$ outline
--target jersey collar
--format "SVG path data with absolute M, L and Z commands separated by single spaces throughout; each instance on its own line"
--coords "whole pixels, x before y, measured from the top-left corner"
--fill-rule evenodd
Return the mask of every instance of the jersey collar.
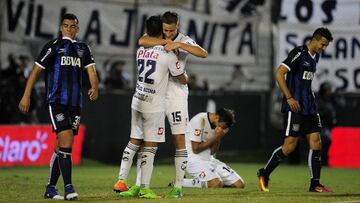
M 179 32 L 172 38 L 172 42 L 173 41 L 179 36 Z
M 316 55 L 316 52 L 315 54 L 311 54 L 310 50 L 308 49 L 307 45 L 304 45 L 305 49 L 312 58 L 315 59 Z
M 75 42 L 77 41 L 72 39 L 68 37 L 63 36 L 65 37 L 62 37 L 62 39 L 66 39 L 72 41 L 70 42 Z

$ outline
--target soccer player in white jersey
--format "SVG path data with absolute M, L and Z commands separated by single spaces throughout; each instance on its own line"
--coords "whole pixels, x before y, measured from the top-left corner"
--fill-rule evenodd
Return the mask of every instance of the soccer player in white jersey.
M 165 96 L 169 78 L 169 73 L 181 83 L 186 84 L 186 79 L 184 75 L 184 68 L 178 60 L 174 53 L 165 51 L 163 46 L 155 46 L 148 48 L 140 47 L 137 51 L 136 59 L 138 67 L 138 78 L 131 106 L 132 110 L 131 130 L 130 141 L 127 147 L 123 152 L 136 154 L 131 148 L 139 148 L 142 139 L 143 141 L 143 149 L 141 153 L 141 184 L 139 188 L 138 195 L 144 198 L 160 198 L 150 188 L 150 182 L 153 169 L 153 164 L 158 144 L 165 141 Z M 153 16 L 146 20 L 146 28 L 148 36 L 162 38 L 162 22 L 160 16 Z M 124 163 L 125 160 L 123 156 L 122 166 L 130 167 L 129 163 Z
M 183 195 L 182 190 L 182 183 L 185 172 L 187 160 L 187 153 L 185 147 L 185 135 L 186 123 L 188 120 L 188 107 L 187 105 L 188 89 L 187 85 L 179 83 L 177 80 L 171 77 L 169 81 L 168 88 L 166 95 L 166 113 L 172 132 L 176 149 L 175 156 L 175 161 L 176 175 L 174 187 L 170 192 L 166 194 L 166 198 L 179 198 Z M 167 11 L 162 15 L 163 25 L 163 29 L 164 39 L 156 38 L 146 35 L 139 39 L 139 46 L 149 47 L 159 45 L 164 45 L 166 51 L 173 51 L 177 54 L 180 64 L 185 64 L 187 59 L 188 54 L 203 58 L 207 58 L 208 54 L 205 50 L 198 45 L 189 37 L 178 32 L 179 26 L 179 18 L 176 13 Z M 130 142 L 124 151 L 118 179 L 118 181 L 114 186 L 114 191 L 121 192 L 120 195 L 127 196 L 133 196 L 137 191 L 137 187 L 132 188 L 127 192 L 122 192 L 127 190 L 126 181 L 134 155 L 138 151 L 140 143 Z M 141 159 L 138 158 L 137 175 L 137 185 L 140 181 L 140 169 L 139 165 Z M 130 165 L 123 165 L 123 162 L 129 163 Z M 141 157 L 140 153 L 137 157 Z
M 186 147 L 188 154 L 187 172 L 194 178 L 192 179 L 185 179 L 183 183 L 184 187 L 220 188 L 224 186 L 239 188 L 244 188 L 245 185 L 243 179 L 232 169 L 224 163 L 212 156 L 218 151 L 221 139 L 225 136 L 235 121 L 234 115 L 234 111 L 229 109 L 221 108 L 216 111 L 216 113 L 205 112 L 199 113 L 192 118 L 188 124 L 185 137 L 186 139 Z
M 189 119 L 188 116 L 188 86 L 180 83 L 172 78 L 170 78 L 166 95 L 166 115 L 170 125 L 176 149 L 174 161 L 175 163 L 175 169 L 176 173 L 174 187 L 164 196 L 167 198 L 178 198 L 182 197 L 182 183 L 185 172 L 187 161 L 187 154 L 185 146 L 185 135 L 186 125 Z M 139 45 L 145 46 L 164 45 L 167 51 L 174 51 L 177 55 L 180 61 L 184 64 L 186 63 L 188 55 L 191 54 L 198 57 L 205 58 L 208 56 L 207 51 L 202 48 L 191 38 L 179 32 L 179 15 L 173 12 L 167 11 L 162 15 L 164 39 L 156 39 L 149 36 L 144 36 L 139 39 Z

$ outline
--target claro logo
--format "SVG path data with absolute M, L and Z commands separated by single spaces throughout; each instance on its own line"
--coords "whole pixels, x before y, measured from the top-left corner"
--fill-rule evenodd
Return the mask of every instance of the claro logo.
M 46 139 L 48 138 L 48 133 L 46 132 L 42 133 L 40 129 L 36 133 L 36 138 L 31 140 L 22 140 L 20 141 L 15 139 L 11 139 L 11 137 L 7 135 L 5 136 L 0 137 L 0 162 L 19 162 L 23 161 L 27 159 L 33 162 L 37 161 L 41 155 L 42 151 L 42 150 L 46 150 L 48 147 L 46 143 Z

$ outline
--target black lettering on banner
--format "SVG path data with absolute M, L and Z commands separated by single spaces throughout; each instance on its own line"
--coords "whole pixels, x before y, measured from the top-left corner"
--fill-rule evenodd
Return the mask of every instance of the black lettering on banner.
M 51 39 L 53 38 L 53 35 L 49 33 L 47 33 L 43 31 L 41 31 L 42 20 L 43 16 L 43 7 L 42 5 L 38 5 L 37 8 L 37 13 L 35 25 L 35 36 L 50 40 Z
M 110 44 L 117 46 L 129 46 L 130 40 L 131 27 L 133 23 L 133 14 L 137 12 L 137 10 L 133 9 L 124 9 L 124 13 L 128 14 L 127 15 L 127 26 L 125 32 L 126 32 L 125 39 L 121 40 L 117 40 L 116 38 L 116 34 L 112 34 L 110 40 Z
M 140 20 L 141 23 L 140 30 L 138 38 L 142 37 L 145 33 L 145 24 L 146 20 L 148 17 L 149 16 L 145 14 L 144 16 L 143 14 L 141 21 Z
M 224 36 L 223 34 L 224 38 L 223 36 L 222 51 L 220 52 L 224 55 L 226 55 L 226 51 L 228 39 L 229 33 L 231 28 L 233 28 L 237 26 L 237 24 L 236 23 L 233 23 L 229 24 L 223 24 L 220 26 L 224 27 Z
M 67 8 L 65 7 L 61 7 L 60 11 L 59 20 L 59 27 L 62 23 L 61 21 L 63 14 L 64 16 L 67 12 Z M 58 32 L 58 36 L 56 37 L 60 37 L 61 36 L 61 32 L 59 30 Z
M 321 58 L 327 59 L 331 59 L 332 58 L 332 54 L 328 54 L 325 49 L 321 54 Z
M 7 0 L 7 13 L 8 25 L 8 29 L 10 32 L 14 32 L 18 23 L 19 19 L 20 16 L 23 8 L 25 4 L 23 1 L 20 1 L 18 5 L 16 7 L 16 12 L 14 13 L 13 9 L 12 11 L 13 4 L 12 0 Z
M 308 22 L 310 19 L 312 15 L 313 11 L 313 2 L 308 0 L 300 0 L 296 3 L 295 12 L 296 16 L 299 20 L 301 22 Z M 305 8 L 307 12 L 306 13 L 304 16 L 301 12 L 303 8 Z
M 354 78 L 354 85 L 355 89 L 360 89 L 360 67 L 356 67 L 358 68 L 355 68 L 353 76 Z
M 209 41 L 208 45 L 207 50 L 209 54 L 212 52 L 212 48 L 213 42 L 214 39 L 217 26 L 217 23 L 214 23 L 212 26 L 212 28 L 210 34 Z
M 308 35 L 304 37 L 303 42 L 304 45 L 308 43 L 309 41 L 310 43 L 311 37 L 312 36 Z
M 237 52 L 238 55 L 241 55 L 244 46 L 248 46 L 251 54 L 252 55 L 254 54 L 253 39 L 252 40 L 253 35 L 252 30 L 252 25 L 251 23 L 247 23 L 244 29 L 241 34 L 241 37 L 239 46 Z
M 321 7 L 324 12 L 325 16 L 326 14 L 326 19 L 324 19 L 321 21 L 325 24 L 330 24 L 333 20 L 333 16 L 332 11 L 336 9 L 337 1 L 335 0 L 326 0 L 322 3 Z
M 100 25 L 99 14 L 98 10 L 93 10 L 91 13 L 90 20 L 87 27 L 84 37 L 83 41 L 87 41 L 90 35 L 95 35 L 96 40 L 97 44 L 101 44 L 101 34 Z
M 30 35 L 32 28 L 33 15 L 34 11 L 34 1 L 32 0 L 30 0 L 30 4 L 29 5 L 27 18 L 26 23 L 25 33 L 26 35 Z
M 294 48 L 297 46 L 298 46 L 295 40 L 297 39 L 298 35 L 295 33 L 288 33 L 286 36 L 286 42 L 291 45 L 292 45 L 293 49 Z M 288 54 L 289 54 L 291 50 L 285 50 L 287 55 Z M 294 39 L 294 41 L 291 40 Z
M 336 40 L 335 47 L 336 47 L 335 50 L 335 56 L 337 59 L 341 56 L 339 56 L 342 52 L 343 58 L 347 58 L 347 43 L 345 39 L 343 38 L 339 38 Z
M 335 91 L 339 91 L 346 90 L 348 86 L 348 80 L 345 78 L 347 77 L 342 74 L 346 74 L 347 70 L 346 68 L 341 68 L 337 70 L 336 70 L 335 74 L 338 78 L 342 80 L 343 84 L 335 89 L 337 90 Z
M 357 38 L 353 37 L 355 38 L 352 38 L 351 54 L 351 58 L 355 58 L 356 54 L 356 50 L 355 48 L 357 47 L 359 51 L 360 47 L 360 42 Z
M 282 0 L 277 0 L 279 1 L 274 1 L 275 5 L 280 7 L 279 10 L 280 10 L 279 13 L 279 19 L 283 21 L 286 21 L 287 20 L 287 16 L 282 14 L 282 8 L 281 10 L 282 6 L 281 7 L 282 3 Z
M 198 35 L 197 28 L 196 24 L 194 19 L 190 19 L 189 22 L 189 24 L 187 32 L 189 36 L 194 36 L 194 38 L 197 44 L 202 47 L 204 43 L 205 39 L 205 38 L 207 35 L 207 31 L 209 24 L 209 23 L 205 21 L 203 25 L 202 33 Z

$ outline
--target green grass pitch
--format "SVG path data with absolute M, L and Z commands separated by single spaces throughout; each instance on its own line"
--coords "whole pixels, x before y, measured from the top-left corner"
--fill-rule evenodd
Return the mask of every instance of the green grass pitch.
M 114 166 L 104 165 L 85 160 L 83 165 L 73 167 L 73 181 L 76 191 L 80 194 L 78 202 L 189 202 L 193 203 L 204 202 L 208 203 L 243 202 L 259 202 L 263 203 L 268 202 L 289 202 L 293 203 L 300 202 L 340 202 L 347 203 L 360 202 L 360 169 L 334 169 L 325 167 L 322 171 L 322 183 L 332 188 L 336 192 L 325 194 L 319 194 L 307 192 L 309 184 L 308 169 L 306 165 L 294 166 L 283 164 L 277 168 L 271 176 L 270 189 L 269 193 L 259 192 L 256 172 L 262 165 L 258 164 L 230 163 L 229 165 L 239 173 L 245 181 L 246 185 L 245 189 L 233 189 L 229 188 L 219 189 L 201 189 L 185 188 L 184 191 L 185 196 L 181 199 L 177 200 L 159 199 L 155 200 L 148 200 L 136 198 L 123 198 L 112 191 L 112 187 L 116 180 L 118 170 L 118 166 Z M 48 167 L 15 167 L 13 168 L 0 168 L 0 202 L 57 202 L 60 200 L 44 200 L 42 197 L 47 179 Z M 162 165 L 155 165 L 151 184 L 154 191 L 162 196 L 164 194 L 171 189 L 167 185 L 174 177 L 175 170 L 173 165 Z M 130 174 L 129 182 L 133 184 L 135 177 L 135 168 L 133 168 Z M 60 176 L 58 187 L 61 194 L 63 194 L 62 180 Z

